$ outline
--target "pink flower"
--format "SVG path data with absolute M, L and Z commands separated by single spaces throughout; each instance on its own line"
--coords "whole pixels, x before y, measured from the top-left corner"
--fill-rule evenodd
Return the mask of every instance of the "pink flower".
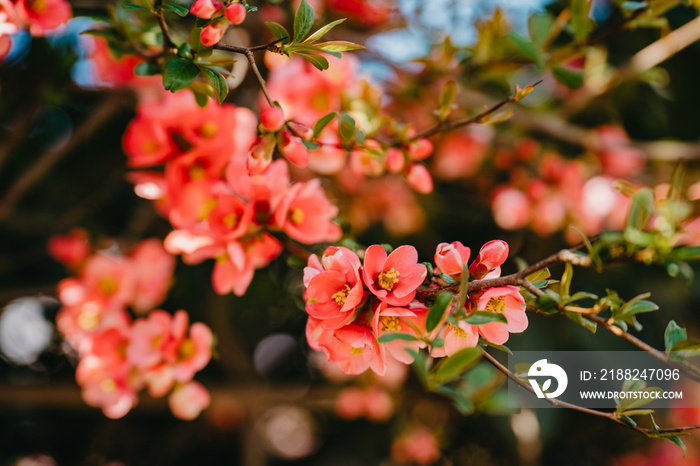
M 127 357 L 131 363 L 138 367 L 145 368 L 155 366 L 161 362 L 163 357 L 163 350 L 169 342 L 171 335 L 172 316 L 166 312 L 161 310 L 155 310 L 149 314 L 148 318 L 135 320 L 131 328 L 131 332 L 132 336 L 126 351 Z
M 494 190 L 494 194 L 491 204 L 494 219 L 497 225 L 506 230 L 514 230 L 522 228 L 527 225 L 530 217 L 531 209 L 531 204 L 526 194 L 517 189 L 509 187 L 502 187 Z
M 64 0 L 17 0 L 15 7 L 20 21 L 28 25 L 30 31 L 33 36 L 44 36 L 48 32 L 60 26 L 65 23 L 70 19 L 72 12 L 70 4 Z
M 238 25 L 242 23 L 245 19 L 247 12 L 245 6 L 241 3 L 231 3 L 226 6 L 225 12 L 225 16 L 228 21 L 233 25 Z
M 241 243 L 237 241 L 230 241 L 216 258 L 212 279 L 215 291 L 220 294 L 232 292 L 238 296 L 242 296 L 252 280 L 255 269 L 264 267 L 281 253 L 283 248 L 280 242 L 268 233 L 263 233 L 258 236 Z
M 474 261 L 470 265 L 469 270 L 472 276 L 477 279 L 482 279 L 487 275 L 492 273 L 497 274 L 494 276 L 500 276 L 500 266 L 504 263 L 508 256 L 509 250 L 508 245 L 505 241 L 499 240 L 492 240 L 483 245 Z
M 124 135 L 123 140 L 124 150 L 129 157 L 128 162 L 129 166 L 136 168 L 145 167 L 160 164 L 165 162 L 175 153 L 176 147 L 171 138 L 165 126 L 159 121 L 140 116 L 131 121 Z
M 150 239 L 140 242 L 130 255 L 137 280 L 135 294 L 130 306 L 138 313 L 144 313 L 152 309 L 163 301 L 172 282 L 172 278 L 175 265 L 175 258 L 166 252 L 160 240 Z
M 212 355 L 213 335 L 208 326 L 199 322 L 192 324 L 189 329 L 189 335 L 185 338 L 179 340 L 176 325 L 179 317 L 181 322 L 187 323 L 186 319 L 187 315 L 185 311 L 178 311 L 173 319 L 173 340 L 180 343 L 176 346 L 177 358 L 174 364 L 174 379 L 179 382 L 186 382 L 191 381 L 195 373 L 206 367 L 210 360 Z
M 390 395 L 382 388 L 374 387 L 367 389 L 361 389 L 354 387 L 348 387 L 340 392 L 335 402 L 335 410 L 338 415 L 345 419 L 355 419 L 363 416 L 372 421 L 381 422 L 388 420 L 394 412 L 394 402 Z
M 357 375 L 370 368 L 379 375 L 383 375 L 386 370 L 385 356 L 383 348 L 378 344 L 374 335 L 369 327 L 363 323 L 355 322 L 335 330 L 326 330 L 322 328 L 320 320 L 309 317 L 306 330 L 307 340 L 311 348 L 324 351 L 329 361 L 337 363 L 339 368 L 346 374 Z
M 248 171 L 251 176 L 259 175 L 265 171 L 272 161 L 274 150 L 276 146 L 276 138 L 269 133 L 258 138 L 252 146 L 249 152 L 247 160 L 247 167 Z
M 200 413 L 210 405 L 211 397 L 209 393 L 203 385 L 195 381 L 191 381 L 186 384 L 178 386 L 171 394 L 168 399 L 168 403 L 173 414 L 177 417 L 184 420 L 192 420 L 199 416 Z
M 283 110 L 276 106 L 270 106 L 260 112 L 260 126 L 263 131 L 270 132 L 277 132 L 283 127 L 286 122 Z M 229 7 L 241 4 L 229 4 Z
M 190 13 L 200 18 L 205 19 L 210 19 L 220 14 L 224 9 L 224 4 L 219 0 L 195 0 L 190 9 Z
M 301 138 L 297 137 L 288 130 L 283 129 L 279 137 L 279 143 L 278 147 L 283 156 L 291 163 L 301 168 L 307 167 L 308 162 L 308 150 L 304 145 Z
M 409 186 L 417 192 L 423 194 L 428 194 L 432 192 L 434 187 L 432 177 L 427 169 L 423 164 L 413 163 L 409 167 L 405 176 Z
M 364 291 L 359 272 L 361 262 L 355 253 L 344 247 L 330 247 L 325 251 L 322 259 L 323 269 L 308 280 L 306 287 L 305 298 L 307 302 L 306 311 L 309 315 L 321 321 L 324 329 L 337 329 L 347 324 L 353 319 L 355 311 L 362 301 L 364 296 Z M 305 268 L 305 277 L 307 273 Z
M 247 233 L 252 224 L 253 218 L 252 204 L 247 203 L 237 196 L 226 194 L 222 194 L 217 199 L 217 204 L 210 212 L 208 218 L 209 228 L 223 241 L 227 241 L 239 239 Z
M 480 335 L 485 339 L 495 344 L 503 344 L 509 339 L 509 333 L 521 333 L 527 328 L 528 324 L 525 301 L 516 286 L 504 286 L 489 288 L 477 293 L 475 301 L 476 308 L 480 311 L 500 312 L 505 316 L 507 323 L 497 322 L 491 322 L 476 327 Z
M 470 256 L 470 248 L 466 247 L 459 241 L 456 241 L 449 244 L 447 243 L 441 243 L 437 246 L 434 258 L 435 263 L 439 269 L 441 273 L 454 276 L 461 276 L 463 267 L 469 260 Z
M 131 302 L 135 297 L 137 276 L 132 261 L 121 257 L 106 253 L 99 253 L 90 257 L 86 262 L 83 271 L 83 280 L 86 288 L 92 293 L 105 299 L 112 300 L 117 303 L 126 304 Z
M 479 169 L 487 153 L 490 134 L 475 131 L 467 132 L 452 132 L 445 136 L 440 142 L 433 158 L 432 171 L 436 178 L 451 180 L 475 175 Z
M 444 334 L 444 344 L 442 348 L 433 348 L 430 354 L 434 357 L 439 357 L 450 356 L 458 352 L 463 349 L 476 347 L 479 338 L 478 327 L 469 324 L 461 320 L 457 326 L 453 325 L 448 325 Z
M 417 252 L 415 248 L 407 245 L 401 246 L 392 252 L 388 257 L 383 247 L 379 245 L 373 245 L 366 249 L 364 261 L 363 276 L 365 283 L 373 294 L 386 303 L 396 306 L 402 306 L 411 302 L 415 296 L 417 287 L 422 283 L 428 273 L 425 266 L 417 263 Z
M 423 335 L 425 326 L 426 309 L 415 310 L 421 314 L 422 319 L 413 311 L 405 308 L 393 307 L 389 307 L 385 302 L 381 302 L 375 309 L 373 319 L 373 331 L 377 338 L 381 337 L 385 333 L 395 332 L 413 335 L 419 337 Z M 394 340 L 394 341 L 382 344 L 395 359 L 406 364 L 411 364 L 414 359 L 406 350 L 409 349 L 417 351 L 426 345 L 419 341 Z M 423 327 L 423 331 L 419 330 Z
M 200 35 L 200 39 L 201 43 L 205 46 L 210 47 L 218 43 L 223 37 L 228 27 L 228 22 L 224 19 L 222 20 L 216 20 L 204 26 L 201 31 Z
M 48 243 L 48 251 L 52 257 L 70 267 L 75 267 L 82 263 L 90 254 L 90 245 L 88 239 L 88 235 L 85 230 L 76 228 L 67 234 L 63 236 L 56 235 L 51 237 Z
M 398 463 L 407 463 L 411 462 L 421 465 L 428 465 L 436 462 L 441 456 L 439 445 L 437 440 L 432 432 L 423 426 L 417 426 L 401 434 L 393 443 L 391 447 L 391 454 L 392 460 Z
M 275 222 L 284 232 L 294 239 L 306 244 L 311 244 L 323 241 L 336 241 L 341 238 L 342 233 L 339 226 L 331 221 L 337 215 L 338 209 L 328 201 L 318 179 L 314 179 L 305 183 L 296 183 L 290 187 L 280 200 L 275 212 Z

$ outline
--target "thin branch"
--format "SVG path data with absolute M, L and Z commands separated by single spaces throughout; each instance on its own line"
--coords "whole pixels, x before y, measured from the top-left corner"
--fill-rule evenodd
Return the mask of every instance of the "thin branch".
M 487 117 L 500 109 L 507 104 L 516 102 L 519 100 L 516 95 L 511 95 L 477 115 L 471 118 L 452 121 L 448 121 L 440 123 L 416 135 L 414 139 L 422 138 L 426 138 L 445 131 L 449 131 L 473 124 L 481 123 Z M 531 85 L 535 87 L 540 84 L 544 80 L 541 80 Z
M 668 358 L 664 352 L 656 349 L 640 339 L 617 326 L 613 324 L 607 319 L 596 314 L 584 313 L 582 317 L 601 326 L 608 331 L 646 352 L 656 359 L 668 365 L 682 369 L 686 375 L 696 381 L 700 381 L 700 375 L 691 371 L 679 361 L 675 361 Z
M 516 286 L 523 286 L 532 291 L 529 287 L 536 289 L 526 278 L 530 274 L 559 263 L 568 262 L 574 265 L 587 267 L 591 265 L 590 257 L 576 254 L 570 249 L 564 249 L 536 263 L 531 265 L 520 271 L 509 275 L 497 278 L 471 281 L 468 285 L 468 292 L 471 292 L 487 288 L 511 285 Z M 421 289 L 417 290 L 416 299 L 422 301 L 432 299 L 441 291 L 457 292 L 459 289 L 459 284 L 444 287 Z
M 548 398 L 543 399 L 554 407 L 561 407 L 608 419 L 613 422 L 635 431 L 642 433 L 648 436 L 658 433 L 680 433 L 700 429 L 700 425 L 685 426 L 676 428 L 663 428 L 654 433 L 653 429 L 630 425 L 616 416 L 614 412 L 601 411 L 584 407 L 567 402 Z M 486 351 L 482 349 L 482 352 L 485 359 L 508 378 L 535 395 L 533 388 L 518 377 Z
M 161 30 L 163 38 L 163 52 L 172 51 L 176 51 L 177 49 L 174 43 L 170 34 L 169 29 L 163 15 L 163 9 L 158 7 L 162 6 L 162 0 L 155 0 L 154 7 L 156 11 L 155 15 L 157 18 L 159 26 Z

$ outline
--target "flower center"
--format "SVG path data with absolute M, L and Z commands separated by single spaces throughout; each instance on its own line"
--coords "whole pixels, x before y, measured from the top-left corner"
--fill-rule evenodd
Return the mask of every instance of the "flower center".
M 289 217 L 290 221 L 294 224 L 299 224 L 303 222 L 305 216 L 303 211 L 299 208 L 295 208 L 290 212 Z
M 118 288 L 117 281 L 112 277 L 104 277 L 99 280 L 99 288 L 102 293 L 107 296 L 111 296 L 115 294 Z
M 392 291 L 395 284 L 399 282 L 399 272 L 392 268 L 388 271 L 384 271 L 379 274 L 378 278 L 378 282 L 381 288 L 385 289 L 387 291 Z
M 448 327 L 452 330 L 455 336 L 459 338 L 467 338 L 467 334 L 466 333 L 461 327 L 453 325 L 449 325 Z
M 338 304 L 338 306 L 342 308 L 344 305 L 348 295 L 351 289 L 347 283 L 344 286 L 344 288 L 337 292 L 332 295 L 332 299 Z
M 213 198 L 208 198 L 202 205 L 200 212 L 200 218 L 202 221 L 207 220 L 211 212 L 218 204 L 217 199 Z
M 213 122 L 209 121 L 202 125 L 198 132 L 201 137 L 208 139 L 210 139 L 217 135 L 218 130 L 218 126 Z
M 182 342 L 182 343 L 179 347 L 179 355 L 181 360 L 185 360 L 191 357 L 195 353 L 196 349 L 194 344 L 192 340 L 188 338 Z
M 486 311 L 497 312 L 502 313 L 506 311 L 504 300 L 504 296 L 497 296 L 499 297 L 494 297 L 490 299 L 486 306 Z
M 156 142 L 152 140 L 149 140 L 144 143 L 144 151 L 149 154 L 155 153 L 159 148 L 159 146 Z
M 104 380 L 100 383 L 100 385 L 101 389 L 106 393 L 110 393 L 116 389 L 116 383 L 113 379 L 109 378 Z
M 223 222 L 226 227 L 230 229 L 234 229 L 234 228 L 238 222 L 238 215 L 235 213 L 230 213 L 223 218 Z
M 84 330 L 89 331 L 93 330 L 99 325 L 100 319 L 98 313 L 93 311 L 86 311 L 81 313 L 80 313 L 77 319 L 78 326 Z
M 382 323 L 382 330 L 387 332 L 398 331 L 401 329 L 400 321 L 397 316 L 385 316 L 380 318 L 380 322 Z
M 352 347 L 350 350 L 350 354 L 353 356 L 361 356 L 363 352 L 363 347 Z
M 194 181 L 203 179 L 206 177 L 207 173 L 204 167 L 199 164 L 194 164 L 189 170 L 189 175 L 190 179 Z

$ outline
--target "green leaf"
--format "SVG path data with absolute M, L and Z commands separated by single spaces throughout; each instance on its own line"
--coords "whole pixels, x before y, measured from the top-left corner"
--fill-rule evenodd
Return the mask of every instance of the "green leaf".
M 507 320 L 504 314 L 498 312 L 484 311 L 476 311 L 463 320 L 471 325 L 482 325 L 487 323 L 496 322 L 507 323 Z
M 571 16 L 570 25 L 577 39 L 582 39 L 588 36 L 593 30 L 595 26 L 592 20 L 589 16 L 592 1 L 588 0 L 572 0 L 571 5 Z
M 597 324 L 591 320 L 587 319 L 579 312 L 565 311 L 564 313 L 566 317 L 580 325 L 592 333 L 596 333 L 597 328 Z
M 227 82 L 225 77 L 220 73 L 204 66 L 199 67 L 203 74 L 206 79 L 209 83 L 214 89 L 218 98 L 218 103 L 223 103 L 229 91 Z
M 690 357 L 694 357 L 700 355 L 700 341 L 696 340 L 688 340 L 681 340 L 674 344 L 670 351 L 674 355 L 674 359 L 685 359 Z
M 339 123 L 339 135 L 343 143 L 345 144 L 349 142 L 352 142 L 355 136 L 355 132 L 356 124 L 354 120 L 349 114 L 345 113 L 341 115 Z
M 454 278 L 449 275 L 443 273 L 440 278 L 448 284 L 450 285 L 457 284 L 457 283 Z
M 424 353 L 406 347 L 405 351 L 415 359 L 412 365 L 416 374 L 423 384 L 427 383 L 428 378 L 428 361 L 424 354 Z
M 266 21 L 265 24 L 272 34 L 276 39 L 281 40 L 281 44 L 287 44 L 290 40 L 290 36 L 287 30 L 281 25 L 275 22 L 270 21 Z
M 426 328 L 427 332 L 433 331 L 442 319 L 443 316 L 447 307 L 451 302 L 453 298 L 452 294 L 448 292 L 442 292 L 437 295 L 435 302 L 431 307 L 426 320 Z
M 415 341 L 419 339 L 415 336 L 410 334 L 395 332 L 386 332 L 376 340 L 380 343 L 388 343 L 396 340 L 411 341 Z
M 314 22 L 314 9 L 310 6 L 306 0 L 302 0 L 295 14 L 294 23 L 294 42 L 301 42 L 311 29 Z
M 560 296 L 565 300 L 569 299 L 570 288 L 571 282 L 573 278 L 573 265 L 568 261 L 565 266 L 565 270 L 563 274 L 560 282 L 559 291 Z
M 163 84 L 165 89 L 174 92 L 183 89 L 191 84 L 199 74 L 200 70 L 192 61 L 185 59 L 175 59 L 167 64 L 163 73 Z
M 361 45 L 352 42 L 346 41 L 329 41 L 326 42 L 315 44 L 317 47 L 327 52 L 341 52 L 357 50 L 364 49 L 365 47 Z
M 521 55 L 535 62 L 539 62 L 541 60 L 540 53 L 534 44 L 526 38 L 520 34 L 514 31 L 513 31 L 508 34 L 508 37 L 511 41 L 514 47 L 519 51 Z
M 528 31 L 533 42 L 539 45 L 546 41 L 552 29 L 554 23 L 554 19 L 549 13 L 533 13 L 528 19 Z
M 654 200 L 654 195 L 650 188 L 642 188 L 633 195 L 631 204 L 629 208 L 627 219 L 627 228 L 630 229 L 643 230 L 647 224 L 653 212 Z
M 544 294 L 540 296 L 534 301 L 533 305 L 538 311 L 547 314 L 557 313 L 559 309 L 560 299 L 559 295 L 551 290 L 544 290 Z
M 455 80 L 449 80 L 443 87 L 439 99 L 439 107 L 446 107 L 451 106 L 454 102 L 456 98 L 457 92 L 457 86 Z
M 620 413 L 621 414 L 628 416 L 641 415 L 646 415 L 651 414 L 655 412 L 653 409 L 638 409 L 634 410 L 626 410 Z
M 644 300 L 640 300 L 636 301 L 631 301 L 622 306 L 616 316 L 623 316 L 632 315 L 636 314 L 641 313 L 651 312 L 659 309 L 658 305 L 652 302 Z
M 194 95 L 196 103 L 201 108 L 205 108 L 208 103 L 208 96 L 205 94 L 191 89 Z M 293 257 L 295 256 L 291 256 L 289 257 Z
M 649 387 L 639 390 L 635 390 L 632 392 L 641 392 L 658 393 L 658 398 L 654 398 L 650 396 L 646 399 L 643 395 L 638 398 L 626 398 L 620 400 L 619 410 L 627 410 L 637 408 L 645 405 L 655 400 L 660 398 L 663 391 L 661 388 L 655 387 Z
M 337 114 L 336 112 L 332 112 L 322 117 L 314 124 L 313 129 L 313 137 L 314 139 L 318 138 L 322 131 L 336 118 Z
M 503 345 L 499 345 L 491 342 L 482 338 L 480 338 L 479 343 L 482 346 L 489 346 L 495 348 L 508 354 L 513 355 L 512 351 L 507 346 Z
M 145 11 L 150 12 L 152 11 L 148 8 L 144 6 L 135 4 L 128 3 L 122 5 L 122 8 L 128 10 Z
M 457 378 L 469 368 L 478 362 L 482 355 L 482 350 L 476 347 L 474 348 L 467 348 L 463 349 L 451 356 L 442 360 L 436 367 L 435 372 L 435 378 L 441 382 L 445 382 L 453 380 Z
M 552 74 L 556 80 L 567 87 L 571 89 L 578 89 L 582 87 L 584 83 L 584 75 L 580 72 L 562 67 L 556 67 L 552 69 Z
M 687 453 L 687 448 L 684 443 L 679 436 L 673 435 L 674 436 L 669 436 L 663 437 L 672 442 L 682 449 L 683 453 L 683 456 L 686 457 Z
M 532 284 L 539 283 L 549 278 L 551 274 L 548 268 L 544 268 L 529 275 L 525 278 Z
M 305 59 L 320 71 L 323 71 L 329 68 L 330 64 L 326 58 L 320 55 L 313 53 L 299 53 L 297 54 Z
M 322 38 L 326 34 L 332 29 L 336 26 L 344 22 L 347 18 L 342 18 L 327 24 L 319 29 L 304 40 L 304 43 L 311 43 Z
M 142 62 L 135 66 L 134 70 L 134 74 L 138 76 L 152 76 L 160 72 L 160 68 L 155 64 L 151 62 L 145 61 L 147 62 Z
M 686 329 L 678 326 L 674 320 L 671 320 L 666 327 L 664 337 L 666 354 L 668 355 L 672 348 L 679 342 L 687 339 L 687 334 Z
M 174 5 L 165 4 L 160 6 L 161 9 L 166 9 L 170 10 L 174 12 L 178 15 L 182 17 L 186 17 L 189 12 L 190 11 L 188 9 L 180 6 Z

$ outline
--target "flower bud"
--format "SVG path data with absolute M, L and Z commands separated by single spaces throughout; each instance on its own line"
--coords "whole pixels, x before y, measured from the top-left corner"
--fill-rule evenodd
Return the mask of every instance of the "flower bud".
M 408 153 L 412 160 L 422 160 L 428 157 L 432 154 L 433 150 L 433 144 L 427 139 L 423 138 L 419 138 L 408 146 Z
M 394 173 L 398 173 L 402 171 L 405 166 L 405 158 L 403 152 L 399 149 L 393 147 L 386 150 L 386 160 L 385 164 L 388 171 Z
M 313 130 L 309 127 L 300 123 L 290 122 L 289 124 L 292 130 L 297 134 L 304 140 L 309 141 L 313 138 Z
M 204 26 L 200 34 L 200 39 L 201 43 L 205 46 L 210 47 L 218 43 L 222 39 L 227 28 L 228 24 L 226 20 L 218 20 Z
M 224 4 L 219 0 L 196 0 L 193 4 L 190 10 L 190 13 L 200 18 L 205 19 L 210 19 L 218 15 L 222 12 L 224 8 Z
M 308 160 L 308 151 L 301 138 L 295 136 L 288 130 L 282 130 L 279 149 L 283 156 L 291 163 L 301 168 L 306 167 Z
M 488 274 L 500 268 L 500 265 L 504 263 L 508 256 L 509 250 L 508 244 L 504 241 L 500 240 L 493 240 L 482 246 L 476 258 L 469 267 L 470 272 L 474 278 L 479 279 L 483 278 Z
M 420 193 L 425 194 L 432 192 L 433 188 L 433 182 L 432 177 L 425 166 L 420 164 L 415 163 L 410 166 L 406 175 L 406 179 L 411 188 Z
M 269 166 L 272 161 L 273 154 L 276 143 L 274 136 L 270 135 L 264 135 L 256 140 L 249 152 L 247 162 L 247 167 L 250 175 L 254 176 L 261 173 Z
M 260 123 L 262 131 L 271 132 L 276 132 L 280 130 L 284 125 L 286 120 L 283 112 L 281 108 L 274 106 L 265 109 L 260 112 Z
M 441 273 L 453 276 L 458 276 L 462 274 L 463 266 L 469 261 L 470 255 L 470 248 L 466 247 L 459 241 L 456 241 L 449 244 L 447 243 L 441 243 L 437 246 L 434 258 L 435 263 L 439 269 Z
M 246 10 L 245 6 L 241 3 L 231 3 L 226 6 L 225 12 L 225 16 L 228 21 L 233 25 L 238 25 L 242 23 L 245 19 L 246 15 Z

